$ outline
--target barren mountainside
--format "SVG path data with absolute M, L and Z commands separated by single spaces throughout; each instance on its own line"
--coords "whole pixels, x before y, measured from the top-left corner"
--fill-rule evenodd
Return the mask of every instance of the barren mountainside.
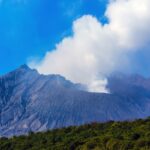
M 103 122 L 111 120 L 119 121 L 126 120 L 132 120 L 138 118 L 144 118 L 150 116 L 150 80 L 138 75 L 127 76 L 125 75 L 120 75 L 112 76 L 108 78 L 108 87 L 110 91 L 110 94 L 98 93 L 93 93 L 87 92 L 83 90 L 83 86 L 79 84 L 75 84 L 67 80 L 63 77 L 59 75 L 43 75 L 39 74 L 36 70 L 30 69 L 28 66 L 24 65 L 19 68 L 7 74 L 0 77 L 0 136 L 9 136 L 25 134 L 31 131 L 44 131 L 48 129 L 58 128 L 73 125 L 79 125 L 92 122 Z

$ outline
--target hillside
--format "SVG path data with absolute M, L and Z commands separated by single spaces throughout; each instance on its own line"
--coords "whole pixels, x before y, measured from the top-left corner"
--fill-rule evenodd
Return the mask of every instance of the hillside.
M 111 120 L 117 121 L 130 120 L 136 119 L 143 118 L 150 116 L 150 80 L 145 78 L 141 76 L 127 76 L 118 74 L 114 76 L 109 77 L 108 84 L 109 94 L 103 93 L 92 93 L 84 91 L 84 87 L 80 84 L 76 84 L 69 81 L 60 75 L 43 75 L 39 74 L 36 70 L 32 69 L 25 65 L 23 65 L 17 69 L 7 74 L 0 77 L 0 137 L 6 136 L 9 137 L 16 135 L 21 135 L 26 134 L 31 131 L 36 132 L 50 130 L 48 129 L 60 128 L 70 126 L 81 125 L 93 122 L 105 122 Z
M 68 127 L 68 128 L 57 129 L 43 133 L 35 133 L 29 132 L 31 133 L 27 136 L 14 137 L 9 139 L 5 138 L 0 139 L 0 150 L 150 150 L 150 118 L 149 118 L 145 120 L 139 120 L 132 122 L 115 122 L 111 121 L 107 123 L 100 123 L 102 124 L 94 123 L 85 125 L 77 127 L 77 126 Z

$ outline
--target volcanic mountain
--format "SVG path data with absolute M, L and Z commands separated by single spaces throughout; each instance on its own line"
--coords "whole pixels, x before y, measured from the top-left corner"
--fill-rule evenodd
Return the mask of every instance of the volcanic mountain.
M 118 121 L 129 120 L 133 120 L 139 118 L 144 118 L 150 116 L 150 79 L 144 77 L 139 75 L 129 75 L 119 74 L 108 77 L 108 83 L 107 87 L 110 92 L 109 94 L 101 93 L 92 93 L 84 91 L 84 87 L 80 84 L 75 84 L 70 81 L 59 75 L 43 75 L 39 74 L 36 70 L 30 69 L 27 65 L 23 65 L 15 70 L 7 74 L 0 77 L 0 136 L 5 136 L 9 137 L 15 135 L 27 134 L 28 132 L 33 131 L 34 132 L 63 127 L 74 125 L 79 125 L 94 122 L 105 122 L 111 120 Z

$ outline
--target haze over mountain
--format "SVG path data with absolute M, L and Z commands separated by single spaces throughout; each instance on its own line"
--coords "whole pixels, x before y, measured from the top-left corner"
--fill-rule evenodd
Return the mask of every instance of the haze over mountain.
M 30 131 L 44 131 L 44 130 L 62 127 L 73 125 L 78 125 L 93 122 L 103 122 L 111 120 L 132 120 L 138 118 L 144 118 L 150 115 L 150 79 L 146 79 L 139 75 L 135 75 L 129 76 L 121 74 L 115 75 L 108 78 L 108 83 L 107 87 L 111 94 L 99 93 L 91 93 L 84 91 L 84 86 L 79 84 L 75 84 L 67 80 L 63 77 L 59 75 L 41 75 L 35 70 L 30 69 L 28 66 L 24 65 L 19 68 L 7 74 L 0 77 L 0 136 L 8 136 L 24 134 L 28 133 Z

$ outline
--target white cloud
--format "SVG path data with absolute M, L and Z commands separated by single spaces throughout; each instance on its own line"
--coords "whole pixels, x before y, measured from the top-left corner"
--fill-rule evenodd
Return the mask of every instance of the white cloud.
M 108 6 L 106 13 L 106 15 L 109 19 L 110 21 L 109 26 L 114 33 L 117 34 L 120 44 L 125 48 L 128 48 L 136 50 L 142 47 L 142 48 L 146 46 L 150 41 L 150 27 L 149 29 L 150 23 L 150 1 L 148 0 L 112 0 L 112 1 Z
M 127 65 L 130 61 L 127 57 L 128 53 L 132 52 L 136 50 L 141 49 L 146 47 L 150 39 L 150 28 L 149 30 L 150 22 L 150 0 L 111 0 L 106 11 L 106 15 L 110 23 L 103 25 L 94 17 L 90 15 L 85 15 L 73 22 L 73 35 L 69 37 L 64 38 L 58 45 L 57 43 L 56 49 L 52 51 L 48 51 L 42 61 L 38 62 L 30 61 L 30 66 L 38 69 L 40 73 L 47 74 L 60 74 L 71 80 L 75 82 L 83 83 L 88 85 L 90 91 L 101 92 L 108 92 L 105 88 L 107 81 L 105 77 L 114 71 L 121 69 Z

